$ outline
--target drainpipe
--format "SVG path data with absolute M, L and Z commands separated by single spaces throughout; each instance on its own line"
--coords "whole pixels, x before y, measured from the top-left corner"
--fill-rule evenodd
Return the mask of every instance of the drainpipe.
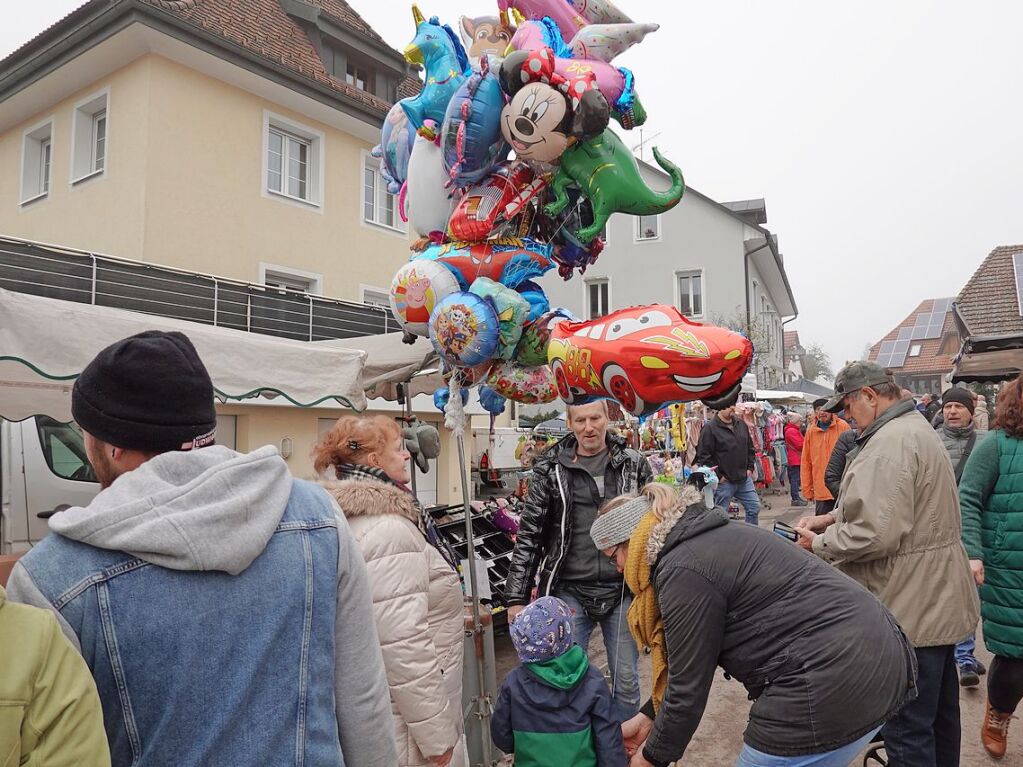
M 766 239 L 765 244 L 745 254 L 744 263 L 744 284 L 747 326 L 747 330 L 751 332 L 751 325 L 752 318 L 751 314 L 750 295 L 749 260 L 751 256 L 770 245 L 770 235 Z

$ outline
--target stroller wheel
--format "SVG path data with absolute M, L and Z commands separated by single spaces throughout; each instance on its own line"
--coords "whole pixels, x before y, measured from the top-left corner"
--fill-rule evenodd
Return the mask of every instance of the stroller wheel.
M 884 750 L 884 744 L 881 742 L 872 745 L 864 756 L 863 763 L 863 767 L 869 767 L 873 764 L 881 765 L 881 767 L 887 767 L 888 763 L 887 756 Z

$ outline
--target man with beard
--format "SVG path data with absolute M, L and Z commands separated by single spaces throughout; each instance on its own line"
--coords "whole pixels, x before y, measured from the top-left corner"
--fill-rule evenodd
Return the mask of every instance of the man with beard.
M 987 432 L 978 430 L 974 422 L 975 401 L 971 392 L 964 388 L 954 387 L 943 393 L 941 414 L 943 421 L 936 431 L 949 454 L 958 486 L 962 476 L 967 460 L 979 441 L 985 437 Z M 983 663 L 975 657 L 975 634 L 971 635 L 956 645 L 955 658 L 959 671 L 959 682 L 962 687 L 973 687 L 979 685 L 979 676 L 987 673 Z
M 834 510 L 835 500 L 826 483 L 825 475 L 827 466 L 835 446 L 842 434 L 849 430 L 849 426 L 844 420 L 824 409 L 827 400 L 823 398 L 813 402 L 814 416 L 805 436 L 802 455 L 801 482 L 802 494 L 805 499 L 815 503 L 815 515 L 820 516 Z
M 190 340 L 182 333 L 150 331 L 120 341 L 101 351 L 74 382 L 71 412 L 83 431 L 87 454 L 103 488 L 88 507 L 67 509 L 50 518 L 51 533 L 16 564 L 7 586 L 10 599 L 49 609 L 90 668 L 98 687 L 113 764 L 143 767 L 168 763 L 198 765 L 338 764 L 389 767 L 397 763 L 396 743 L 378 724 L 390 720 L 390 703 L 363 558 L 337 505 L 321 487 L 292 478 L 283 459 L 271 445 L 245 455 L 214 444 L 216 423 L 213 382 Z

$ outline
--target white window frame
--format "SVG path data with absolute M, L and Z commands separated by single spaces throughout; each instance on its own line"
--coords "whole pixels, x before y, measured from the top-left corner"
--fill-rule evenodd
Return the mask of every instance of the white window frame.
M 589 321 L 592 317 L 590 298 L 590 288 L 595 285 L 607 285 L 607 302 L 606 311 L 602 313 L 598 313 L 597 317 L 608 316 L 613 310 L 613 299 L 610 278 L 604 277 L 595 277 L 583 280 L 583 303 L 585 316 L 583 321 Z
M 262 148 L 260 186 L 262 196 L 308 210 L 316 210 L 322 214 L 324 206 L 325 152 L 325 134 L 320 131 L 268 110 L 264 110 L 262 126 Z M 269 172 L 269 147 L 271 130 L 284 134 L 291 139 L 300 141 L 308 145 L 306 190 L 307 194 L 306 198 L 288 194 L 285 180 L 283 190 L 270 189 Z M 286 178 L 287 151 L 282 155 L 282 180 Z
M 685 316 L 690 319 L 702 319 L 706 317 L 707 311 L 706 289 L 705 274 L 704 269 L 686 269 L 674 271 L 674 305 L 681 312 L 681 289 L 680 282 L 681 278 L 698 276 L 700 280 L 701 294 L 701 312 Z M 690 288 L 690 302 L 692 305 L 692 292 Z
M 399 210 L 398 195 L 391 195 L 394 200 L 394 226 L 374 220 L 367 219 L 365 215 L 365 173 L 368 168 L 372 168 L 378 182 L 382 182 L 383 178 L 380 172 L 380 159 L 373 157 L 367 150 L 362 150 L 359 176 L 357 201 L 358 207 L 358 219 L 362 226 L 378 231 L 386 232 L 407 239 L 408 233 L 407 222 L 402 221 Z M 379 205 L 379 194 L 380 187 L 375 187 L 376 197 L 374 204 L 374 214 L 377 210 Z
M 21 183 L 19 196 L 20 204 L 24 206 L 47 197 L 52 187 L 53 144 L 55 120 L 52 116 L 24 131 L 22 139 L 22 164 Z M 48 145 L 50 149 L 50 157 L 48 165 L 45 160 L 45 149 Z
M 657 242 L 662 239 L 662 214 L 657 214 L 654 216 L 634 216 L 635 223 L 633 229 L 634 239 L 634 243 L 642 243 Z M 643 218 L 652 218 L 656 219 L 656 235 L 653 237 L 644 237 L 640 236 L 640 225 Z
M 277 276 L 287 279 L 292 278 L 304 281 L 309 284 L 309 288 L 306 292 L 312 295 L 322 295 L 323 283 L 323 274 L 265 262 L 259 262 L 259 284 L 267 285 L 267 279 Z M 277 288 L 267 286 L 271 289 Z
M 360 302 L 364 304 L 371 305 L 389 307 L 390 303 L 390 291 L 387 289 L 360 283 L 359 289 L 360 291 Z M 377 294 L 382 298 L 382 302 L 367 302 L 366 298 L 369 293 Z
M 922 349 L 922 343 L 915 343 L 911 342 L 907 355 L 909 357 L 917 357 L 921 355 Z
M 1023 316 L 1023 284 L 1020 279 L 1023 279 L 1023 253 L 1013 253 L 1014 284 L 1017 294 L 1017 305 L 1020 316 Z
M 110 90 L 108 87 L 89 96 L 75 104 L 73 112 L 72 143 L 72 152 L 70 182 L 73 187 L 87 180 L 104 176 L 109 166 L 111 127 Z M 99 116 L 104 119 L 103 150 L 102 167 L 97 167 L 96 146 L 96 123 Z

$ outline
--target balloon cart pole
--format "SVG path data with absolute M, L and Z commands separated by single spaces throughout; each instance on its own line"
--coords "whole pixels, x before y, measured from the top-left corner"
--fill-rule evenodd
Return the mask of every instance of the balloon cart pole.
M 486 681 L 487 677 L 484 656 L 484 631 L 481 619 L 479 591 L 476 568 L 476 555 L 469 492 L 469 487 L 463 433 L 457 433 L 456 439 L 462 488 L 463 504 L 467 548 L 468 582 L 472 595 L 472 633 L 476 662 L 475 666 L 476 680 L 475 690 L 479 693 L 473 700 L 475 710 L 470 710 L 469 719 L 480 727 L 483 764 L 488 767 L 493 764 L 492 754 L 493 750 L 490 738 L 490 723 L 493 700 L 492 691 L 487 688 Z

